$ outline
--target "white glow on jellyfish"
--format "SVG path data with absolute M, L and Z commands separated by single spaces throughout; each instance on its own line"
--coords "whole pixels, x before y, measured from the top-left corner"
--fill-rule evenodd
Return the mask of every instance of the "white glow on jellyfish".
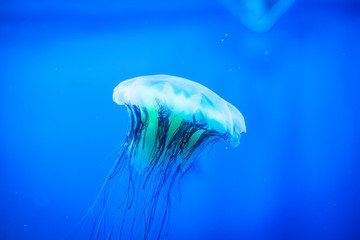
M 116 103 L 127 107 L 130 118 L 130 127 L 124 143 L 117 153 L 114 166 L 105 182 L 102 190 L 92 209 L 92 213 L 95 218 L 89 239 L 158 239 L 166 237 L 169 227 L 170 194 L 173 184 L 178 185 L 181 178 L 216 141 L 227 140 L 235 147 L 239 144 L 240 134 L 246 131 L 244 119 L 241 113 L 232 105 L 204 86 L 186 79 L 167 75 L 155 75 L 134 78 L 120 83 L 114 90 L 113 98 Z

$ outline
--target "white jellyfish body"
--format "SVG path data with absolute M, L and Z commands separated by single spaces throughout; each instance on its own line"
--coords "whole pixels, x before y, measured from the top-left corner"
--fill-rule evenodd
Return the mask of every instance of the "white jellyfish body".
M 238 146 L 240 139 L 240 134 L 246 131 L 245 122 L 241 113 L 231 104 L 220 97 L 214 92 L 198 83 L 183 78 L 166 75 L 152 75 L 148 76 L 138 77 L 121 82 L 114 90 L 113 99 L 118 105 L 136 105 L 140 107 L 147 107 L 156 104 L 160 102 L 175 114 L 181 115 L 186 121 L 192 121 L 202 119 L 207 126 L 207 128 L 224 134 L 227 133 L 231 136 L 230 141 L 234 147 Z

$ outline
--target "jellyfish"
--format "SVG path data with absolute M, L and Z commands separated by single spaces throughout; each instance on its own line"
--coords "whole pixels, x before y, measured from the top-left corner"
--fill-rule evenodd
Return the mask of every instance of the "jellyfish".
M 94 218 L 90 233 L 90 239 L 166 239 L 170 224 L 169 220 L 172 198 L 172 186 L 178 186 L 181 179 L 194 165 L 198 163 L 201 157 L 209 152 L 213 144 L 222 140 L 229 141 L 233 147 L 239 146 L 240 134 L 246 131 L 244 119 L 241 113 L 232 105 L 207 88 L 195 82 L 183 78 L 166 75 L 154 75 L 133 78 L 122 82 L 114 89 L 113 99 L 117 104 L 126 106 L 130 119 L 130 126 L 124 142 L 115 154 L 115 162 L 92 209 Z M 177 197 L 181 200 L 181 194 Z

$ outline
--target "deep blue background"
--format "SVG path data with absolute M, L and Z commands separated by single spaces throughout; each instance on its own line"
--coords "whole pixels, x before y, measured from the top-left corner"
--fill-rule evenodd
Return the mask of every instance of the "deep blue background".
M 100 2 L 7 0 L 0 3 L 0 239 L 63 239 L 80 220 L 94 200 L 113 161 L 105 157 L 123 140 L 127 130 L 128 118 L 126 110 L 112 102 L 112 90 L 120 81 L 137 76 L 155 74 L 168 74 L 187 78 L 202 83 L 236 106 L 244 115 L 248 132 L 244 135 L 240 146 L 236 150 L 219 143 L 213 150 L 182 182 L 183 199 L 179 206 L 173 203 L 170 239 L 360 239 L 360 136 L 359 118 L 360 64 L 360 3 L 356 1 L 297 1 L 268 33 L 255 33 L 244 27 L 239 20 L 219 2 L 214 0 L 152 1 L 139 0 L 126 2 L 109 0 Z

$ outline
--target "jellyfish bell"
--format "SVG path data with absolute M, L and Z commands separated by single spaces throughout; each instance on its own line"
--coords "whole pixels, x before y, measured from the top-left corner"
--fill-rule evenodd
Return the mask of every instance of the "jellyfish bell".
M 104 238 L 109 239 L 136 238 L 162 238 L 166 236 L 169 228 L 170 195 L 173 184 L 179 182 L 181 178 L 211 145 L 220 140 L 227 140 L 235 147 L 240 143 L 240 134 L 246 131 L 244 119 L 241 113 L 232 105 L 207 88 L 195 82 L 183 78 L 166 75 L 154 75 L 138 77 L 121 82 L 114 90 L 113 99 L 117 104 L 127 106 L 130 118 L 130 127 L 124 143 L 119 150 L 113 167 L 95 204 L 98 208 L 90 237 L 92 239 Z
M 241 132 L 246 132 L 244 119 L 241 113 L 232 105 L 207 88 L 195 82 L 183 78 L 166 75 L 153 75 L 149 76 L 138 77 L 121 82 L 114 90 L 113 99 L 118 105 L 135 105 L 141 108 L 153 108 L 160 104 L 165 107 L 174 114 L 180 116 L 185 120 L 191 122 L 196 125 L 199 124 L 205 124 L 207 129 L 219 132 L 221 134 L 227 134 L 235 147 L 239 144 Z
M 113 99 L 117 104 L 127 106 L 133 123 L 137 123 L 144 127 L 143 132 L 137 135 L 139 141 L 145 142 L 147 145 L 137 149 L 137 153 L 141 152 L 138 158 L 133 158 L 133 165 L 142 173 L 149 164 L 150 156 L 155 149 L 160 150 L 162 154 L 166 155 L 166 152 L 170 152 L 173 157 L 177 150 L 177 155 L 183 156 L 184 163 L 180 165 L 183 171 L 190 165 L 189 158 L 178 153 L 187 152 L 192 152 L 199 144 L 206 139 L 218 140 L 219 139 L 230 140 L 231 144 L 236 147 L 239 143 L 241 133 L 246 131 L 244 119 L 240 112 L 232 105 L 207 88 L 195 82 L 183 78 L 166 75 L 153 75 L 149 76 L 138 77 L 121 82 L 114 90 Z M 182 145 L 181 152 L 175 142 L 181 143 L 186 142 L 186 140 L 190 141 Z M 139 126 L 136 125 L 131 128 L 137 132 Z M 185 135 L 179 135 L 180 132 L 185 134 L 188 139 L 181 139 Z M 188 129 L 181 129 L 184 127 Z

